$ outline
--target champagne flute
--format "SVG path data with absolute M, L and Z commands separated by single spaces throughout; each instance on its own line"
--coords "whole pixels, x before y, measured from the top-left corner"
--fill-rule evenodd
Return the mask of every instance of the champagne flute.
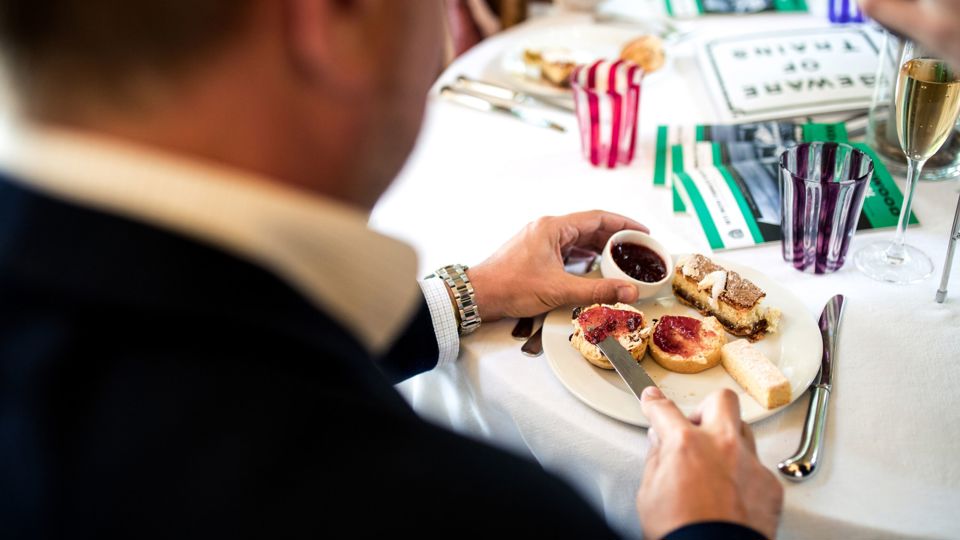
M 901 284 L 923 281 L 932 274 L 933 264 L 930 258 L 920 250 L 905 243 L 906 227 L 909 221 L 916 185 L 925 162 L 940 149 L 954 128 L 960 113 L 960 72 L 944 61 L 929 54 L 918 43 L 907 41 L 901 58 L 895 98 L 896 124 L 899 142 L 908 162 L 908 170 L 904 194 L 904 199 L 894 240 L 869 244 L 856 254 L 855 261 L 858 268 L 872 278 L 882 281 Z

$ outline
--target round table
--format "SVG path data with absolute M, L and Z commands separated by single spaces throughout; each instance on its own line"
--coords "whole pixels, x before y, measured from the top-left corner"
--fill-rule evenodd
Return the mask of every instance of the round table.
M 781 259 L 779 243 L 722 253 L 725 259 L 754 267 L 797 293 L 815 318 L 832 294 L 845 294 L 848 304 L 841 333 L 822 470 L 805 484 L 785 483 L 785 507 L 780 533 L 781 538 L 960 538 L 960 461 L 956 457 L 960 435 L 960 265 L 953 265 L 953 289 L 944 305 L 933 302 L 957 196 L 957 182 L 919 185 L 914 208 L 923 225 L 909 229 L 907 240 L 935 258 L 935 277 L 917 285 L 895 286 L 873 282 L 849 264 L 833 275 L 817 276 L 798 272 Z M 611 170 L 594 169 L 579 154 L 579 137 L 572 115 L 556 117 L 568 128 L 566 134 L 529 126 L 505 116 L 474 111 L 440 99 L 437 89 L 462 74 L 483 79 L 502 53 L 539 29 L 590 22 L 583 14 L 549 13 L 484 42 L 453 63 L 441 76 L 431 96 L 420 141 L 406 167 L 372 214 L 371 226 L 409 242 L 419 251 L 422 275 L 446 263 L 478 263 L 532 219 L 598 207 L 634 217 L 675 252 L 711 252 L 694 218 L 674 215 L 669 208 L 670 191 L 652 185 L 654 131 L 657 124 L 698 124 L 718 120 L 698 73 L 694 41 L 671 49 L 669 69 L 645 80 L 641 108 L 641 134 L 638 158 L 630 166 Z M 633 503 L 648 448 L 646 431 L 600 414 L 569 393 L 553 374 L 544 357 L 526 358 L 510 335 L 514 320 L 489 323 L 462 341 L 458 363 L 405 381 L 399 388 L 422 416 L 456 431 L 530 457 L 565 478 L 619 530 L 632 538 L 641 534 Z M 807 394 L 781 412 L 754 425 L 760 459 L 771 469 L 797 448 L 808 401 Z M 825 26 L 824 19 L 810 15 L 757 15 L 745 17 L 707 17 L 680 24 L 700 37 L 751 31 Z M 856 234 L 851 252 L 871 241 L 892 236 L 892 230 Z M 631 4 L 637 16 L 650 4 Z

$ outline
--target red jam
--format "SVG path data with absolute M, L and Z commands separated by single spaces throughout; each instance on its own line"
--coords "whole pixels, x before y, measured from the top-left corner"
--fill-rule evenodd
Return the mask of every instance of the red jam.
M 643 318 L 641 314 L 631 311 L 614 309 L 603 306 L 580 311 L 577 318 L 584 331 L 585 339 L 592 344 L 596 344 L 611 335 L 616 336 L 629 332 L 633 332 L 643 327 Z
M 701 320 L 683 316 L 666 316 L 662 317 L 657 325 L 653 335 L 654 343 L 665 352 L 682 356 L 690 356 L 696 353 L 700 348 Z
M 653 283 L 663 280 L 667 274 L 667 269 L 664 260 L 654 251 L 643 245 L 631 243 L 621 243 L 612 245 L 611 252 L 614 261 L 621 270 L 634 279 L 641 281 Z

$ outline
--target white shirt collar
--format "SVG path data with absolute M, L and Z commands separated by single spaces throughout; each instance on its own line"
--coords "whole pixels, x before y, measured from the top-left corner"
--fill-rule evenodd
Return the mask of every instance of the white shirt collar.
M 15 180 L 58 198 L 144 222 L 207 242 L 266 267 L 285 280 L 353 333 L 373 353 L 383 352 L 404 328 L 422 296 L 416 283 L 417 258 L 410 246 L 367 229 L 366 215 L 353 207 L 241 171 L 173 155 L 108 138 L 57 129 L 20 125 L 14 127 L 9 141 L 0 145 L 0 167 L 13 175 Z

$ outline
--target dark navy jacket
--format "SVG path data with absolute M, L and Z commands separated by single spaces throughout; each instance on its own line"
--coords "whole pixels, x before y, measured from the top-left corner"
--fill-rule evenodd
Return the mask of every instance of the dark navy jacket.
M 351 334 L 272 273 L 209 245 L 131 220 L 59 201 L 0 178 L 0 532 L 2 538 L 250 538 L 385 537 L 408 533 L 420 537 L 612 537 L 604 521 L 566 485 L 534 464 L 420 421 L 392 384 L 434 367 L 439 352 L 425 303 L 391 352 L 372 358 Z M 723 524 L 703 524 L 675 532 L 675 538 L 756 538 L 750 530 Z

